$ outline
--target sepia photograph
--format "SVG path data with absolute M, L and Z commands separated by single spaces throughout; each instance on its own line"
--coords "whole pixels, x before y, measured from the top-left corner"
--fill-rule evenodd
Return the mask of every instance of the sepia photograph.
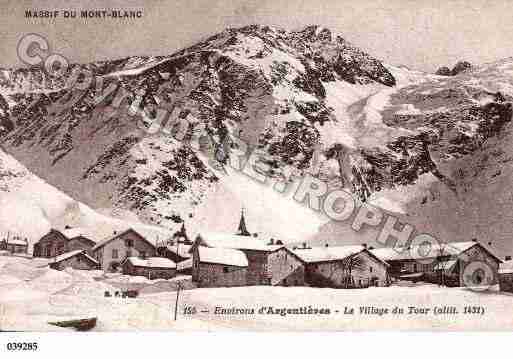
M 388 0 L 304 0 L 48 1 L 0 0 L 0 325 L 0 333 L 53 333 L 86 342 L 79 332 L 165 333 L 302 332 L 512 332 L 513 324 L 513 2 L 505 0 Z M 38 352 L 41 343 L 19 339 L 7 341 L 0 350 L 8 352 Z M 141 345 L 152 338 L 136 335 Z

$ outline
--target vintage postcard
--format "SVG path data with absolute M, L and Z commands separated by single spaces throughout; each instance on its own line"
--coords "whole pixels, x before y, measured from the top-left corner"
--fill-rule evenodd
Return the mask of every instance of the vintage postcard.
M 313 1 L 280 0 L 268 1 L 10 1 L 1 2 L 0 33 L 0 330 L 29 332 L 126 331 L 501 331 L 513 331 L 513 106 L 513 3 L 506 1 Z M 10 343 L 8 350 L 35 350 L 32 343 Z

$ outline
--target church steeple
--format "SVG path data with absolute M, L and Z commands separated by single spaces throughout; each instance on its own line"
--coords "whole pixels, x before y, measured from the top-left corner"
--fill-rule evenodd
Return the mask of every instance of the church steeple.
M 245 221 L 244 212 L 244 208 L 242 208 L 241 212 L 241 216 L 238 229 L 236 234 L 238 235 L 247 236 L 251 236 L 250 232 L 247 229 Z
M 177 238 L 177 242 L 178 241 L 185 244 L 189 244 L 191 243 L 188 237 L 185 226 L 184 222 L 182 222 L 182 225 L 180 230 L 174 233 L 173 238 Z

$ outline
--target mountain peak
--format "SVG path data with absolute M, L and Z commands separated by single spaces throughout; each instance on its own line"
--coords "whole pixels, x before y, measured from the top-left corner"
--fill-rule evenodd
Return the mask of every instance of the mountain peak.
M 233 35 L 237 33 L 240 33 L 248 35 L 268 35 L 266 36 L 272 35 L 285 34 L 286 30 L 282 28 L 274 26 L 259 24 L 252 24 L 241 27 L 228 28 L 220 34 L 227 33 Z

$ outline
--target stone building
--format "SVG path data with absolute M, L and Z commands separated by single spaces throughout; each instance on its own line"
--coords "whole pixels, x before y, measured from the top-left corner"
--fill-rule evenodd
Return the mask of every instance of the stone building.
M 58 270 L 62 270 L 69 267 L 74 269 L 83 270 L 92 270 L 99 269 L 99 263 L 93 258 L 89 256 L 85 250 L 74 250 L 57 256 L 49 260 L 49 267 Z
M 206 233 L 197 237 L 192 247 L 192 250 L 199 246 L 214 248 L 218 248 L 235 249 L 241 251 L 247 259 L 248 263 L 246 274 L 246 285 L 250 286 L 257 285 L 304 285 L 304 268 L 303 264 L 296 254 L 282 245 L 269 245 L 264 241 L 254 237 L 239 235 L 233 235 L 221 233 Z
M 83 230 L 79 228 L 68 228 L 61 231 L 56 229 L 52 229 L 37 242 L 34 244 L 33 253 L 33 257 L 44 257 L 48 258 L 57 256 L 75 250 L 84 250 L 91 256 L 93 247 L 96 243 L 85 235 L 83 234 Z
M 447 243 L 435 246 L 426 245 L 392 248 L 381 248 L 370 251 L 375 255 L 390 264 L 390 275 L 395 278 L 416 281 L 424 281 L 452 286 L 459 286 L 470 285 L 465 283 L 464 274 L 469 274 L 464 271 L 479 271 L 483 276 L 476 272 L 471 280 L 490 282 L 486 284 L 497 284 L 499 265 L 502 261 L 492 252 L 490 244 L 486 245 L 477 241 L 472 241 Z M 480 285 L 476 281 L 473 285 Z
M 192 249 L 193 253 L 192 280 L 197 283 L 198 287 L 228 287 L 243 286 L 247 285 L 246 279 L 248 264 L 248 260 L 243 252 L 235 249 L 223 248 L 213 248 L 202 246 L 196 246 Z
M 128 257 L 122 264 L 122 270 L 123 274 L 138 276 L 143 276 L 151 280 L 154 279 L 169 279 L 175 277 L 177 267 L 175 263 L 167 258 L 161 257 L 140 258 L 138 257 Z
M 320 287 L 345 288 L 357 288 L 373 286 L 386 286 L 389 284 L 388 269 L 389 265 L 385 262 L 374 255 L 362 245 L 355 245 L 353 246 L 323 247 L 305 248 L 294 249 L 294 253 L 303 261 L 305 268 L 305 282 L 311 286 Z
M 154 245 L 133 229 L 129 229 L 119 233 L 115 232 L 111 237 L 106 238 L 98 243 L 93 248 L 93 256 L 99 263 L 102 269 L 110 272 L 119 271 L 124 260 L 129 257 L 156 257 L 156 249 Z
M 296 253 L 285 247 L 279 247 L 281 248 L 266 252 L 267 270 L 270 276 L 270 285 L 277 286 L 301 286 L 305 285 L 305 267 L 303 262 L 297 255 Z
M 69 240 L 66 247 L 67 251 L 80 250 L 85 250 L 88 255 L 92 256 L 92 249 L 96 244 L 95 240 L 90 239 L 85 230 L 81 228 L 68 228 L 64 230 L 63 229 L 62 234 L 68 238 Z

